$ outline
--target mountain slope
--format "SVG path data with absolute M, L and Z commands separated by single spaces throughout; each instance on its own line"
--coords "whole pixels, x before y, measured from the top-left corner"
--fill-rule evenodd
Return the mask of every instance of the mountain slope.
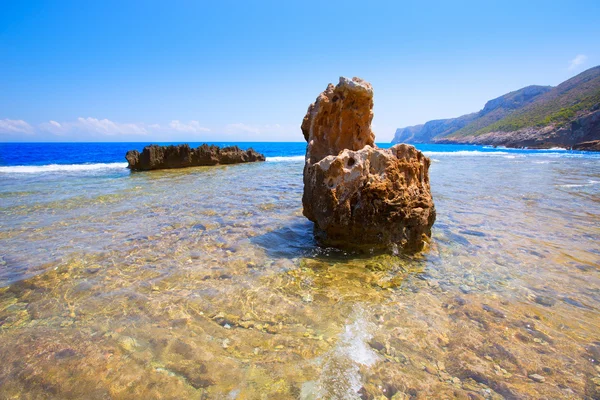
M 391 143 L 427 143 L 436 137 L 442 137 L 450 134 L 460 129 L 468 124 L 477 117 L 478 113 L 472 113 L 457 118 L 436 120 L 430 121 L 425 124 L 407 127 L 399 129 L 396 131 L 394 139 Z
M 553 89 L 549 86 L 529 86 L 488 101 L 485 105 L 483 109 L 478 112 L 464 115 L 456 118 L 436 120 L 430 121 L 424 124 L 398 129 L 392 143 L 427 143 L 432 141 L 433 139 L 447 136 L 459 130 L 484 127 L 503 118 L 514 110 L 532 102 L 535 98 Z
M 428 124 L 438 125 L 440 120 L 427 122 L 418 129 L 413 129 L 412 136 L 408 137 L 405 132 L 409 128 L 397 129 L 394 143 L 407 139 L 413 143 L 465 143 L 513 146 L 548 147 L 556 146 L 571 147 L 577 143 L 600 139 L 600 65 L 586 71 L 554 87 L 530 86 L 489 101 L 480 112 L 443 121 L 452 128 L 444 131 L 427 130 Z M 469 121 L 465 124 L 456 123 L 458 119 Z

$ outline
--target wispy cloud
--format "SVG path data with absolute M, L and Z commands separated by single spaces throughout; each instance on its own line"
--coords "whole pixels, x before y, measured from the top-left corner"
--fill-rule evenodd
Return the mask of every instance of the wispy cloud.
M 588 58 L 587 56 L 583 54 L 579 54 L 574 58 L 570 61 L 568 69 L 570 70 L 574 70 L 575 69 L 586 62 Z
M 25 121 L 21 120 L 1 119 L 0 122 L 0 133 L 5 134 L 33 134 L 34 130 L 32 126 Z
M 131 123 L 120 123 L 105 119 L 100 120 L 95 118 L 83 118 L 79 117 L 77 121 L 77 125 L 88 131 L 100 133 L 100 134 L 113 135 L 125 134 L 130 135 L 143 135 L 147 134 L 147 130 L 139 124 Z
M 268 124 L 252 125 L 241 123 L 233 123 L 225 126 L 225 132 L 232 134 L 241 133 L 264 134 L 269 134 L 280 133 L 288 131 L 292 128 L 278 124 Z
M 40 130 L 58 135 L 64 135 L 72 133 L 89 133 L 105 135 L 144 135 L 149 132 L 143 124 L 129 123 L 121 123 L 112 121 L 108 119 L 99 119 L 90 117 L 86 118 L 80 117 L 75 121 L 71 121 L 59 123 L 53 120 L 39 125 Z
M 179 132 L 194 133 L 208 132 L 210 129 L 200 125 L 199 121 L 193 120 L 187 123 L 183 123 L 178 120 L 173 120 L 168 124 L 171 129 Z M 159 125 L 157 129 L 161 129 Z M 152 126 L 157 126 L 156 124 Z
M 133 123 L 123 123 L 114 121 L 107 119 L 101 119 L 90 117 L 85 118 L 81 117 L 74 121 L 59 122 L 52 120 L 39 125 L 39 129 L 44 132 L 48 132 L 55 135 L 82 134 L 96 134 L 109 136 L 126 135 L 147 135 L 153 133 L 197 133 L 210 131 L 211 130 L 200 125 L 199 121 L 194 120 L 184 123 L 178 120 L 173 120 L 169 123 L 165 125 L 157 124 Z
M 49 132 L 54 134 L 57 135 L 63 135 L 67 133 L 68 133 L 68 128 L 62 124 L 56 121 L 52 120 L 49 121 L 44 123 L 39 124 L 39 129 L 45 132 Z
M 230 134 L 243 133 L 261 134 L 261 129 L 259 128 L 260 127 L 247 125 L 243 123 L 232 123 L 234 124 L 229 124 L 225 126 L 225 132 Z
M 294 125 L 268 124 L 248 124 L 240 122 L 228 124 L 217 128 L 216 133 L 210 134 L 213 130 L 204 126 L 198 120 L 192 120 L 185 122 L 178 120 L 172 120 L 166 123 L 126 123 L 91 117 L 81 117 L 70 121 L 61 121 L 51 120 L 33 126 L 25 121 L 8 119 L 0 120 L 0 134 L 10 134 L 14 135 L 24 133 L 41 137 L 48 137 L 48 134 L 67 139 L 84 140 L 88 138 L 95 138 L 100 140 L 104 137 L 115 139 L 119 136 L 130 139 L 134 136 L 143 136 L 150 141 L 159 138 L 167 141 L 170 137 L 187 138 L 197 138 L 202 137 L 204 141 L 225 134 L 231 138 L 242 139 L 249 136 L 260 136 L 268 140 L 279 140 L 299 130 L 298 126 Z

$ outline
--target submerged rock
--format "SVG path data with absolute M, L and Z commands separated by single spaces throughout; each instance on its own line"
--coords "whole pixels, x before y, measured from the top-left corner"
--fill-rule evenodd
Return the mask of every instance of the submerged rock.
M 129 163 L 128 168 L 132 170 L 147 170 L 164 169 L 181 168 L 197 166 L 210 166 L 220 164 L 232 164 L 261 161 L 265 161 L 265 156 L 255 151 L 251 148 L 245 151 L 236 146 L 225 147 L 221 148 L 217 146 L 204 144 L 193 150 L 188 144 L 164 146 L 154 145 L 146 146 L 141 153 L 136 150 L 128 151 L 125 157 Z
M 532 380 L 536 382 L 541 383 L 545 382 L 546 378 L 538 374 L 530 374 L 528 377 Z
M 387 149 L 380 149 L 374 144 L 375 136 L 371 129 L 373 114 L 373 90 L 370 84 L 358 78 L 349 79 L 341 77 L 338 86 L 329 85 L 309 107 L 302 123 L 302 130 L 307 143 L 306 161 L 304 171 L 303 213 L 314 225 L 315 236 L 320 243 L 329 246 L 365 250 L 397 247 L 408 252 L 420 251 L 431 234 L 431 228 L 435 220 L 435 209 L 431 195 L 428 171 L 431 161 L 414 147 L 406 144 L 399 144 Z

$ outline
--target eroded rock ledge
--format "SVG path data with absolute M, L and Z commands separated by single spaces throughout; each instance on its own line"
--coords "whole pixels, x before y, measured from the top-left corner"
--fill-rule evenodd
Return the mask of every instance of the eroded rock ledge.
M 261 161 L 265 161 L 265 156 L 251 149 L 243 150 L 236 146 L 225 147 L 221 148 L 217 146 L 204 144 L 194 149 L 187 144 L 163 146 L 155 145 L 146 146 L 141 153 L 136 150 L 128 151 L 125 157 L 129 163 L 128 168 L 132 170 L 148 170 L 181 168 L 197 166 L 209 166 L 221 164 L 232 164 Z
M 428 171 L 431 161 L 414 147 L 406 144 L 399 144 L 387 149 L 380 149 L 374 144 L 375 136 L 371 129 L 373 114 L 373 90 L 370 84 L 358 78 L 349 79 L 341 77 L 338 86 L 329 85 L 310 106 L 302 124 L 302 130 L 307 143 L 306 161 L 304 171 L 303 213 L 314 225 L 315 236 L 321 244 L 334 247 L 364 250 L 391 248 L 409 252 L 420 251 L 430 236 L 436 213 L 431 195 Z
M 593 140 L 595 141 L 591 141 L 579 143 L 573 146 L 572 150 L 587 151 L 595 151 L 600 152 L 600 140 Z

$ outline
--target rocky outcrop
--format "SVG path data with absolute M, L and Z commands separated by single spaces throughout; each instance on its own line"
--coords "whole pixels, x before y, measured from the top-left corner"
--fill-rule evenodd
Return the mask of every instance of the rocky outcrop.
M 600 139 L 600 66 L 595 66 L 561 83 L 557 87 L 541 86 L 529 86 L 488 101 L 483 109 L 476 113 L 452 119 L 430 121 L 422 125 L 398 129 L 392 144 L 401 141 L 416 143 L 473 144 L 513 147 L 548 148 L 557 147 L 572 148 L 581 143 Z
M 329 85 L 310 106 L 302 124 L 302 131 L 308 143 L 304 173 L 303 214 L 314 223 L 315 236 L 321 244 L 334 247 L 363 250 L 394 248 L 408 252 L 420 251 L 431 234 L 431 228 L 435 220 L 435 209 L 431 195 L 428 171 L 431 161 L 411 145 L 399 144 L 387 149 L 377 148 L 374 143 L 375 136 L 370 127 L 373 116 L 373 90 L 370 84 L 358 78 L 341 78 L 337 86 Z
M 232 164 L 261 161 L 265 161 L 265 156 L 251 149 L 243 150 L 236 146 L 225 147 L 221 148 L 217 146 L 204 144 L 193 150 L 188 144 L 164 146 L 154 145 L 146 146 L 141 153 L 135 150 L 128 151 L 125 157 L 129 163 L 128 168 L 132 170 L 148 170 L 181 168 L 197 166 L 209 166 L 221 164 Z
M 367 145 L 374 146 L 375 135 L 371 130 L 371 124 L 373 116 L 373 90 L 370 84 L 357 78 L 352 80 L 342 77 L 339 84 L 335 87 L 330 83 L 326 90 L 320 94 L 315 103 L 310 105 L 302 123 L 301 128 L 305 139 L 308 143 L 307 150 L 307 162 L 314 163 L 331 154 L 336 155 L 343 149 L 356 150 L 361 149 Z
M 595 110 L 573 119 L 570 123 L 562 125 L 557 125 L 551 124 L 540 127 L 528 127 L 510 132 L 496 131 L 474 136 L 473 135 L 457 137 L 450 136 L 433 140 L 434 143 L 491 145 L 511 147 L 546 148 L 559 147 L 576 150 L 584 148 L 588 150 L 589 145 L 582 145 L 585 143 L 596 141 L 600 138 L 600 110 Z
M 479 113 L 472 113 L 456 118 L 435 120 L 429 121 L 425 124 L 406 127 L 397 129 L 394 136 L 392 143 L 430 143 L 433 138 L 446 136 L 466 126 L 478 117 Z
M 468 127 L 472 130 L 477 130 L 501 119 L 512 112 L 521 108 L 531 103 L 545 93 L 549 92 L 552 88 L 549 86 L 537 86 L 533 85 L 506 94 L 488 101 L 482 110 L 455 118 L 434 120 L 429 121 L 424 124 L 397 129 L 392 143 L 430 143 L 438 139 L 441 139 L 462 129 Z
M 574 146 L 573 145 L 573 150 L 586 151 L 599 151 L 600 153 L 600 140 L 594 140 L 596 141 L 591 141 L 579 143 Z

